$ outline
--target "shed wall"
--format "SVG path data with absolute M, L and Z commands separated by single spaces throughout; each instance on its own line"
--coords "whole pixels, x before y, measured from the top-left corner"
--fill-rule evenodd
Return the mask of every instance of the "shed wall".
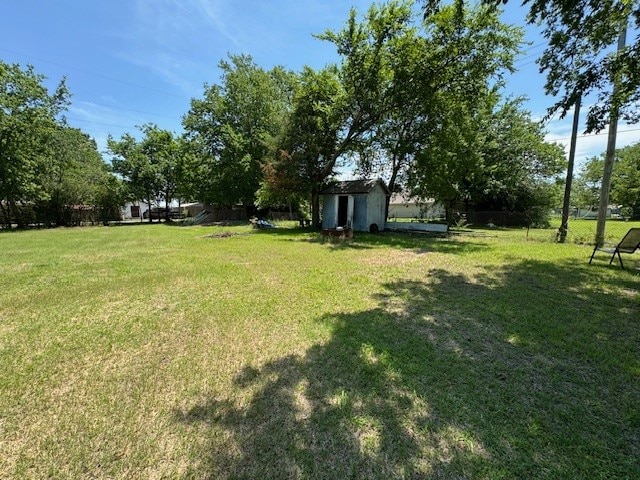
M 324 195 L 323 198 L 322 221 L 322 228 L 326 229 L 335 227 L 337 223 L 337 202 L 338 200 L 337 195 Z
M 364 194 L 360 194 L 358 195 L 354 195 L 354 206 L 353 223 L 352 227 L 354 231 L 368 231 L 367 217 L 368 203 L 368 195 Z
M 386 200 L 386 193 L 380 185 L 376 185 L 376 187 L 372 190 L 368 196 L 367 215 L 367 219 L 365 231 L 369 231 L 370 225 L 374 223 L 377 224 L 380 230 L 384 230 L 386 222 L 385 214 Z

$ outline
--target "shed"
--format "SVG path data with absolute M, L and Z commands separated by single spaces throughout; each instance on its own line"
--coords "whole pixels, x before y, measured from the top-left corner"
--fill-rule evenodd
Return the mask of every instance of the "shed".
M 355 231 L 373 231 L 384 230 L 386 222 L 386 200 L 390 193 L 389 189 L 381 179 L 367 179 L 363 180 L 342 181 L 329 186 L 322 191 L 323 199 L 323 211 L 322 229 L 329 229 L 339 227 L 347 227 Z

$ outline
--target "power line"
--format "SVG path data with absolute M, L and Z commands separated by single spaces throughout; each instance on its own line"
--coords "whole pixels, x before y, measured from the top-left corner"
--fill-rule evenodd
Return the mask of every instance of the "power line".
M 123 110 L 141 114 L 146 115 L 171 119 L 172 120 L 177 119 L 173 116 L 166 115 L 137 110 L 123 107 L 117 107 L 92 101 L 88 101 L 80 99 L 79 102 L 84 102 L 84 103 L 93 105 L 100 106 L 115 110 Z
M 605 132 L 600 132 L 602 133 L 586 134 L 578 135 L 577 138 L 582 138 L 600 136 L 606 135 L 609 133 Z M 618 129 L 618 133 L 626 133 L 640 131 L 640 128 L 633 128 L 635 129 L 619 130 Z M 570 137 L 561 137 L 559 138 L 555 138 L 551 141 L 566 140 L 572 138 Z
M 66 119 L 73 122 L 90 123 L 96 125 L 109 126 L 123 128 L 137 128 L 136 126 L 115 124 L 111 123 L 99 122 L 91 120 L 75 118 L 67 116 L 65 116 Z
M 536 62 L 538 60 L 532 60 L 518 65 L 516 64 L 514 64 L 514 67 L 519 68 Z
M 541 46 L 543 46 L 547 44 L 546 40 L 545 42 L 541 42 L 528 48 L 524 50 L 523 49 L 523 53 L 529 52 L 530 51 Z
M 108 76 L 98 73 L 67 65 L 41 58 L 31 55 L 2 48 L 0 50 L 11 54 L 25 57 L 42 62 L 43 62 L 67 69 L 74 70 L 86 74 L 91 75 L 111 81 L 116 82 L 143 89 L 152 92 L 159 93 L 165 95 L 188 100 L 192 100 L 190 98 L 173 93 L 167 92 L 143 85 L 128 81 Z

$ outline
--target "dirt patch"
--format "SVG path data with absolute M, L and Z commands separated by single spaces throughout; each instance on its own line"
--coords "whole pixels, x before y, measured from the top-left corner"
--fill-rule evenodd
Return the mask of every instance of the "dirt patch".
M 202 238 L 216 238 L 218 239 L 223 238 L 227 238 L 238 235 L 239 234 L 232 232 L 227 231 L 223 232 L 220 232 L 207 235 L 206 235 Z

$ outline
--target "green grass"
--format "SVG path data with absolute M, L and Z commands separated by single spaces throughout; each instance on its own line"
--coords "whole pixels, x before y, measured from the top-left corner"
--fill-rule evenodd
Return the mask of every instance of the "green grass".
M 253 231 L 245 227 L 180 227 L 139 225 L 0 233 L 0 478 L 488 478 L 640 478 L 640 255 L 625 256 L 626 271 L 610 266 L 604 254 L 588 266 L 589 246 L 541 242 L 521 231 L 484 230 L 440 239 L 421 236 L 357 234 L 353 242 L 328 242 L 300 229 Z
M 499 231 L 502 238 L 506 236 L 516 240 L 529 240 L 549 242 L 555 242 L 561 221 L 560 216 L 555 216 L 550 219 L 550 228 L 535 228 L 531 229 L 521 228 L 503 228 L 499 227 L 489 228 L 484 225 L 468 225 L 458 228 L 453 228 L 454 231 L 475 230 L 489 234 Z M 589 244 L 593 246 L 594 242 L 597 223 L 595 219 L 576 219 L 570 218 L 566 243 Z M 613 245 L 617 244 L 630 228 L 640 228 L 640 221 L 630 221 L 611 219 L 606 222 L 605 237 L 605 243 Z M 399 218 L 392 220 L 398 222 L 411 222 L 415 219 L 405 218 Z

